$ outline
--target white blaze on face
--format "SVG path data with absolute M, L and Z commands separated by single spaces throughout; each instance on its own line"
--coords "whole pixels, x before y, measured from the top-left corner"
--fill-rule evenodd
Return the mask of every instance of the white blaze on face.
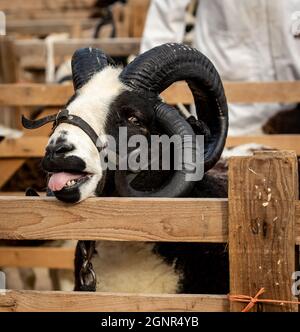
M 109 110 L 112 103 L 121 93 L 127 89 L 125 85 L 119 80 L 120 69 L 108 66 L 100 72 L 95 74 L 81 89 L 77 90 L 77 96 L 67 107 L 69 114 L 73 114 L 79 116 L 89 124 L 100 137 L 106 136 L 105 127 Z M 62 138 L 66 139 L 67 143 L 72 145 L 76 148 L 65 155 L 66 157 L 71 156 L 75 156 L 80 158 L 86 163 L 86 168 L 84 171 L 93 175 L 89 181 L 81 185 L 80 189 L 81 199 L 82 200 L 93 195 L 98 184 L 102 177 L 103 173 L 101 165 L 99 153 L 96 147 L 88 135 L 80 128 L 71 124 L 61 123 L 50 137 L 48 144 L 56 144 L 57 138 Z

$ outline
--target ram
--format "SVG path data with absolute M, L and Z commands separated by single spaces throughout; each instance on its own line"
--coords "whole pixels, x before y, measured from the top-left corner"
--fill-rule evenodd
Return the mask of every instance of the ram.
M 228 110 L 222 83 L 216 70 L 210 61 L 198 51 L 182 44 L 163 44 L 141 55 L 123 69 L 116 67 L 110 58 L 98 49 L 87 48 L 78 50 L 74 53 L 72 60 L 72 74 L 75 93 L 59 113 L 39 120 L 30 120 L 23 118 L 23 125 L 28 128 L 37 128 L 53 120 L 54 124 L 42 163 L 43 169 L 49 173 L 48 187 L 57 199 L 69 203 L 76 203 L 93 196 L 166 197 L 226 197 L 226 186 L 218 181 L 213 176 L 205 175 L 201 181 L 187 181 L 187 175 L 191 173 L 190 163 L 183 161 L 181 169 L 176 169 L 151 171 L 143 170 L 132 172 L 121 170 L 118 163 L 115 170 L 104 168 L 103 156 L 110 158 L 108 137 L 113 137 L 117 143 L 115 154 L 120 155 L 120 143 L 137 135 L 143 136 L 149 142 L 153 135 L 165 134 L 169 137 L 176 135 L 184 139 L 190 136 L 192 143 L 185 148 L 194 162 L 197 152 L 197 135 L 204 135 L 204 171 L 208 172 L 218 161 L 224 148 L 228 126 Z M 223 294 L 228 291 L 228 259 L 225 244 L 169 243 L 93 242 L 79 241 L 77 246 L 75 262 L 75 290 L 83 290 L 146 293 L 208 293 Z M 185 117 L 173 107 L 164 103 L 158 95 L 173 83 L 186 80 L 193 94 L 197 113 L 197 120 L 192 117 Z M 118 137 L 122 127 L 126 127 L 127 137 Z M 128 156 L 136 150 L 128 148 Z M 175 154 L 175 148 L 170 148 L 170 154 Z

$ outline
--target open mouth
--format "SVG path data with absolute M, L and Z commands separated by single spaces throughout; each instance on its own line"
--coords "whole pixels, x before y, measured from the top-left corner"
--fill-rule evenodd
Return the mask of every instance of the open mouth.
M 76 189 L 81 185 L 87 181 L 92 177 L 92 174 L 84 172 L 56 172 L 54 173 L 49 173 L 50 176 L 48 184 L 49 189 L 54 192 L 58 192 L 64 190 L 71 190 Z

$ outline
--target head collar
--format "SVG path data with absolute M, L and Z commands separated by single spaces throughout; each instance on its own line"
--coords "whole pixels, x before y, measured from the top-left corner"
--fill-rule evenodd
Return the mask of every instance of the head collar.
M 96 147 L 99 152 L 104 148 L 100 141 L 99 137 L 91 126 L 84 120 L 80 117 L 69 113 L 68 109 L 62 109 L 56 114 L 51 115 L 37 120 L 32 120 L 28 119 L 22 115 L 22 125 L 27 129 L 36 129 L 50 122 L 53 122 L 52 131 L 54 131 L 58 125 L 62 123 L 66 123 L 71 124 L 78 127 L 86 133 L 90 138 Z

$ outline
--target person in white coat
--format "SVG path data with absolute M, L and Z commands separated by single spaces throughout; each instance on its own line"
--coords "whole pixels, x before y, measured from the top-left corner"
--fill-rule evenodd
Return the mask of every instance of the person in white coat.
M 299 36 L 300 18 L 300 0 L 199 0 L 196 17 L 194 46 L 208 57 L 215 65 L 224 81 L 269 81 L 300 80 L 300 39 L 295 37 Z M 152 0 L 149 10 L 142 39 L 141 52 L 166 42 L 182 42 L 185 30 L 185 9 L 191 0 Z M 280 111 L 293 109 L 297 105 L 267 104 L 229 104 L 230 118 L 229 135 L 250 135 L 262 133 L 262 128 L 268 119 Z

